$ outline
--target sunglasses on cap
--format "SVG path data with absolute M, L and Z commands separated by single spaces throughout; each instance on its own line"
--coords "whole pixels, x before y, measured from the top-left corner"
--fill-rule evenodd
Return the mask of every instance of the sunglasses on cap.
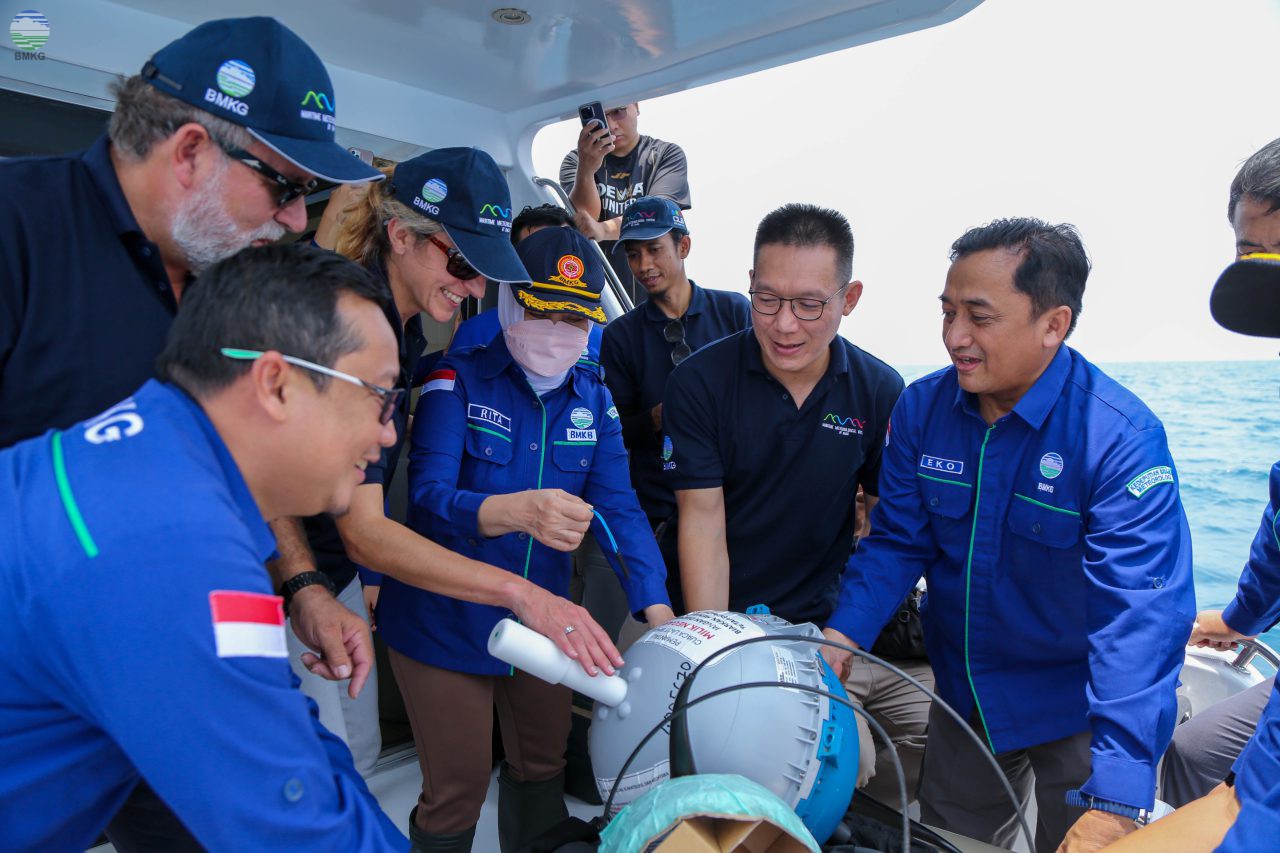
M 480 275 L 479 271 L 470 265 L 457 248 L 449 246 L 434 235 L 428 235 L 427 239 L 435 246 L 446 254 L 446 271 L 455 278 L 464 281 L 474 279 Z

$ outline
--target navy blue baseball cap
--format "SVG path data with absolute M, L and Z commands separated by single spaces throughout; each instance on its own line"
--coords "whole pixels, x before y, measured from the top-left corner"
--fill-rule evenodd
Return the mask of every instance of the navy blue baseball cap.
M 492 157 L 480 149 L 468 147 L 439 148 L 397 164 L 388 189 L 392 197 L 412 210 L 440 223 L 468 262 L 486 278 L 503 282 L 527 282 L 530 278 L 510 241 L 512 209 L 507 182 Z
M 531 281 L 525 284 L 516 285 L 514 293 L 517 303 L 528 310 L 540 313 L 555 312 L 579 313 L 601 324 L 608 322 L 600 298 L 605 285 L 603 263 L 588 238 L 571 228 L 553 227 L 540 230 L 524 239 L 515 248 L 529 273 Z
M 296 166 L 324 180 L 345 183 L 381 180 L 383 175 L 335 142 L 335 98 L 329 75 L 320 59 L 302 39 L 272 17 L 218 19 L 205 23 L 158 51 L 144 66 L 140 76 L 157 90 L 247 129 L 250 134 Z
M 613 248 L 614 252 L 628 240 L 651 240 L 666 234 L 673 230 L 685 235 L 689 233 L 684 217 L 678 205 L 666 197 L 658 196 L 646 196 L 635 200 L 624 212 L 618 241 Z
M 1210 307 L 1213 318 L 1226 329 L 1250 336 L 1280 338 L 1280 255 L 1259 253 L 1245 255 L 1225 269 L 1217 281 L 1211 294 Z

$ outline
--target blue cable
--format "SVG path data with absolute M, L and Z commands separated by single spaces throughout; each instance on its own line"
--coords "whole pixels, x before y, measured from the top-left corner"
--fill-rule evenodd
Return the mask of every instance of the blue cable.
M 593 508 L 592 512 L 605 532 L 622 569 L 625 577 L 629 578 L 629 569 L 612 532 L 609 526 L 602 515 L 598 511 Z

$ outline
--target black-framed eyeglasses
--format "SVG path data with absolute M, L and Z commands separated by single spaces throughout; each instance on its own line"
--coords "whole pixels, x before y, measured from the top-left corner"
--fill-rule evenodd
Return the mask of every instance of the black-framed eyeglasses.
M 406 389 L 400 388 L 387 388 L 371 383 L 352 375 L 297 357 L 282 354 L 283 360 L 291 364 L 345 381 L 362 387 L 379 397 L 381 401 L 381 408 L 379 414 L 379 422 L 384 425 L 389 422 L 394 414 L 397 404 Z M 266 354 L 262 351 L 224 347 L 219 352 L 230 359 L 252 361 Z
M 256 172 L 273 185 L 276 204 L 282 209 L 296 199 L 315 191 L 319 185 L 319 181 L 315 179 L 302 183 L 291 180 L 254 155 L 240 148 L 218 144 L 227 156 Z
M 674 345 L 670 354 L 673 365 L 678 365 L 692 354 L 692 350 L 685 340 L 685 327 L 680 317 L 669 321 L 664 328 L 664 337 L 667 342 Z
M 434 235 L 426 235 L 429 241 L 446 254 L 446 269 L 449 274 L 458 279 L 464 281 L 474 279 L 480 275 L 479 271 L 470 265 L 460 251 L 455 247 L 449 246 Z
M 776 315 L 784 302 L 789 303 L 795 318 L 806 321 L 815 321 L 821 318 L 826 305 L 848 287 L 847 283 L 824 300 L 809 298 L 786 298 L 764 291 L 751 290 L 749 293 L 752 310 L 764 315 Z

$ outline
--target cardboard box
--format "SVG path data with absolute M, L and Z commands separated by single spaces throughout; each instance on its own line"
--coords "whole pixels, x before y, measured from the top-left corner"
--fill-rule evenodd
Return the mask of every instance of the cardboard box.
M 646 853 L 809 853 L 809 847 L 770 821 L 741 817 L 700 815 L 683 819 L 651 841 L 645 849 Z

